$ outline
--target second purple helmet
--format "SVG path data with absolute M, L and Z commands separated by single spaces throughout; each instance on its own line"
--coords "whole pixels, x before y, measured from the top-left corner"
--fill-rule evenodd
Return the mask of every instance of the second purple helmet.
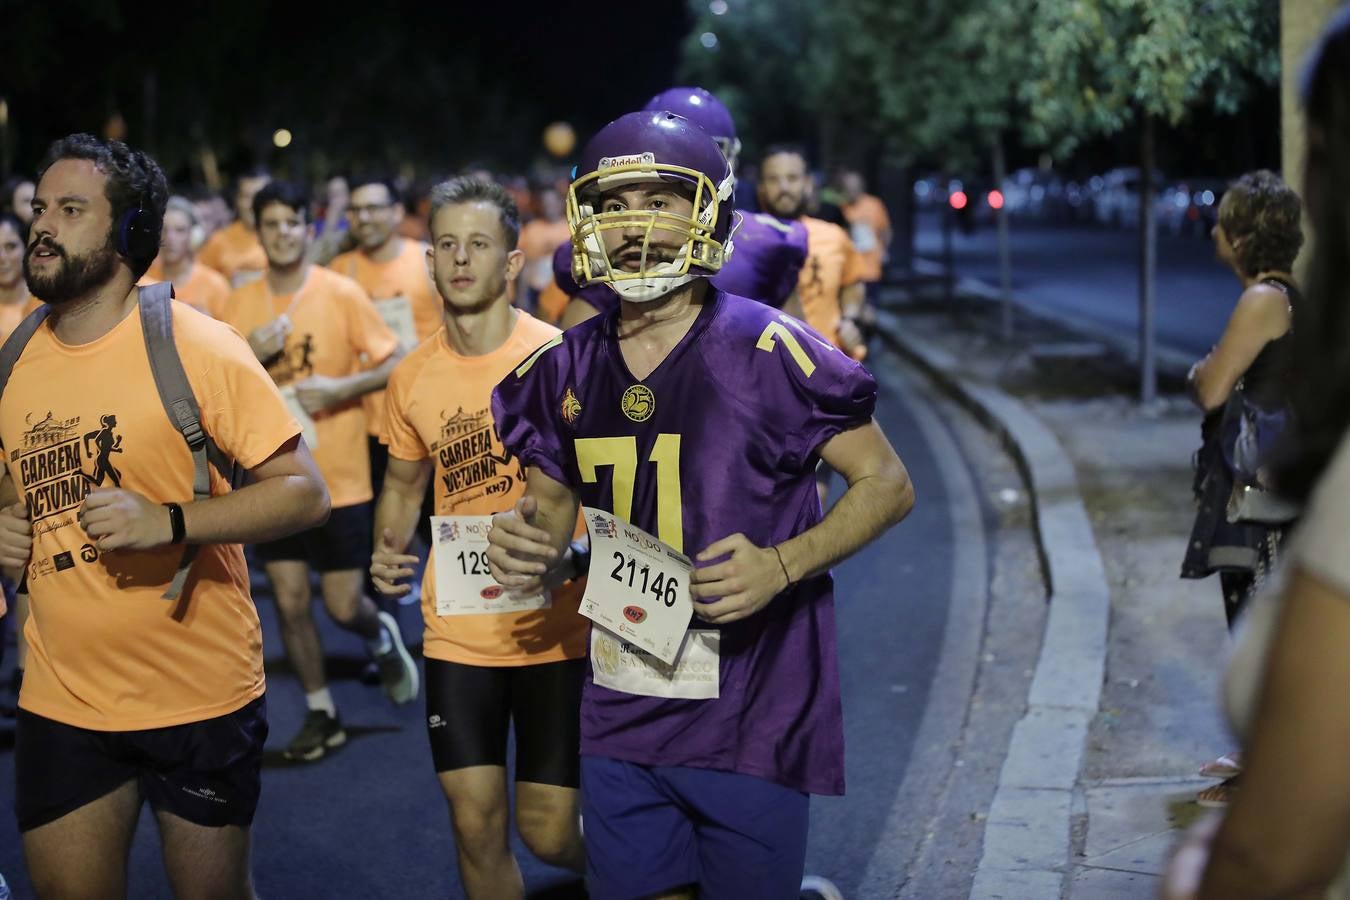
M 694 86 L 671 87 L 653 96 L 643 108 L 648 111 L 669 111 L 688 119 L 712 136 L 734 168 L 741 148 L 734 121 L 727 107 L 710 92 L 703 88 Z

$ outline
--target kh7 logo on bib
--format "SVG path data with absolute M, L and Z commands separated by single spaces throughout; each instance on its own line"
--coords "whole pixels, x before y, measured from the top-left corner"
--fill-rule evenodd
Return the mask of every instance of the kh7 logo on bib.
M 654 412 L 655 404 L 654 394 L 646 385 L 636 384 L 629 387 L 624 393 L 621 399 L 621 408 L 625 416 L 636 422 L 643 422 L 650 418 Z

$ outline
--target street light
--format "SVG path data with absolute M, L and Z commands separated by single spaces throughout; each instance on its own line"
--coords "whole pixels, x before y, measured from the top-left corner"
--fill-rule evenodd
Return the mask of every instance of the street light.
M 726 14 L 728 10 L 728 5 L 726 0 L 711 0 L 709 7 L 710 12 L 716 16 L 720 16 Z
M 718 39 L 715 33 L 711 32 L 704 32 L 700 37 L 700 42 L 705 49 L 713 50 L 717 47 Z

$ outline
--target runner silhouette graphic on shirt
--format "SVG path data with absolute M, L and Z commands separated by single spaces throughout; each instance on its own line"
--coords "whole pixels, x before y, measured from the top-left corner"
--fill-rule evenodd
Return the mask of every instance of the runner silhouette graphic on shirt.
M 95 485 L 101 486 L 106 478 L 111 478 L 113 485 L 120 488 L 120 471 L 113 466 L 110 458 L 112 453 L 122 453 L 122 436 L 114 434 L 113 429 L 118 424 L 114 415 L 103 415 L 100 420 L 103 427 L 99 430 L 87 433 L 84 437 L 84 448 L 86 455 L 95 455 L 95 470 L 93 475 L 85 475 L 86 479 Z M 90 448 L 91 441 L 96 449 L 96 455 Z
M 312 334 L 306 334 L 298 346 L 301 355 L 296 370 L 307 375 L 312 373 L 313 369 L 313 364 L 311 356 L 315 349 L 313 338 Z

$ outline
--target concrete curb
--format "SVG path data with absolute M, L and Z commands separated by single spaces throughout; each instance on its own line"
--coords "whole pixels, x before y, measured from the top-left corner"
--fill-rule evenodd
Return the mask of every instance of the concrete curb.
M 1001 441 L 1018 468 L 1031 498 L 1033 523 L 1050 605 L 1042 646 L 1023 719 L 1015 726 L 985 829 L 984 848 L 970 896 L 982 900 L 1062 897 L 1071 866 L 1071 818 L 1088 728 L 1098 708 L 1104 676 L 1109 610 L 1109 591 L 1102 559 L 1080 494 L 1073 464 L 1052 432 L 1021 402 L 994 388 L 959 378 L 957 360 L 940 349 L 922 346 L 904 337 L 892 314 L 880 314 L 882 338 L 971 413 Z

